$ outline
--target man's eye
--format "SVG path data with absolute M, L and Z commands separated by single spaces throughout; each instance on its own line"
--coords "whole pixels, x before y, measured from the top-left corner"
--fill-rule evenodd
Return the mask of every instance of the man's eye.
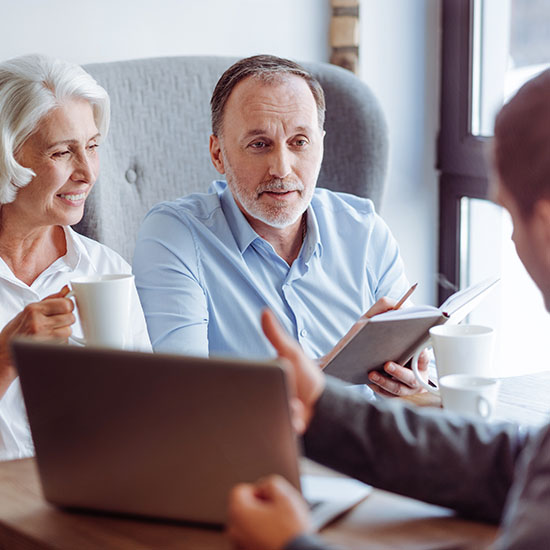
M 308 143 L 309 142 L 305 139 L 301 138 L 296 140 L 295 141 L 295 145 L 299 147 L 303 147 L 307 145 Z
M 249 146 L 255 149 L 262 149 L 266 147 L 267 147 L 267 145 L 265 141 L 256 141 L 252 143 Z
M 70 151 L 66 150 L 62 151 L 54 152 L 52 156 L 55 158 L 62 158 L 67 156 L 70 155 Z
M 97 149 L 99 147 L 99 143 L 89 144 L 88 149 L 89 151 L 93 151 Z

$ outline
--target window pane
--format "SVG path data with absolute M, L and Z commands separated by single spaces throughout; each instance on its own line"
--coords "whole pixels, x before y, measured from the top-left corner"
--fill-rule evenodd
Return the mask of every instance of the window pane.
M 521 264 L 511 240 L 512 226 L 510 218 L 505 210 L 487 200 L 462 198 L 462 224 L 467 236 L 461 246 L 461 288 L 498 274 L 501 278 L 500 283 L 468 318 L 469 323 L 484 324 L 494 327 L 498 333 L 495 358 L 496 376 L 509 376 L 550 369 L 547 340 L 550 335 L 550 316 L 545 309 L 541 294 Z
M 550 65 L 550 2 L 546 0 L 474 0 L 472 19 L 472 35 L 471 116 L 470 125 L 472 134 L 478 136 L 489 136 L 493 134 L 494 117 L 504 102 L 514 94 L 521 85 Z

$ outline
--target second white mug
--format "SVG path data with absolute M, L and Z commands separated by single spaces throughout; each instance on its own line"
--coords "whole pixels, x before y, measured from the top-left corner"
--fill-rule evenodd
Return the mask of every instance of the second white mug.
M 438 391 L 424 381 L 418 370 L 418 358 L 424 347 L 433 346 L 438 379 L 450 374 L 470 374 L 489 378 L 494 376 L 493 361 L 494 335 L 494 329 L 480 325 L 441 325 L 433 327 L 429 330 L 430 338 L 428 342 L 416 351 L 412 360 L 412 369 L 419 383 L 430 392 L 438 394 Z

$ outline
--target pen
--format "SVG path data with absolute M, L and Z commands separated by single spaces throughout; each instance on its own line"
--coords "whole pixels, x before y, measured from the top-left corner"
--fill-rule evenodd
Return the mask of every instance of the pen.
M 416 288 L 418 284 L 419 283 L 414 283 L 410 288 L 403 296 L 395 305 L 392 309 L 397 311 L 412 294 Z

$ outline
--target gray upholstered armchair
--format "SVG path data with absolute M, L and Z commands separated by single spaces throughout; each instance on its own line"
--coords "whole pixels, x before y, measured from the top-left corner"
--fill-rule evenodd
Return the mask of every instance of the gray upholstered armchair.
M 112 105 L 112 118 L 109 136 L 101 152 L 101 173 L 95 188 L 88 199 L 84 219 L 75 227 L 78 231 L 111 247 L 131 262 L 138 227 L 144 215 L 155 203 L 199 191 L 206 191 L 211 181 L 220 177 L 211 164 L 208 148 L 210 129 L 209 100 L 218 77 L 237 59 L 222 57 L 193 57 L 189 56 L 138 60 L 96 64 L 85 67 L 110 94 Z M 319 79 L 325 91 L 327 103 L 325 154 L 318 185 L 371 198 L 379 206 L 382 195 L 387 159 L 387 135 L 385 123 L 378 104 L 368 87 L 348 71 L 332 65 L 320 63 L 304 63 Z

